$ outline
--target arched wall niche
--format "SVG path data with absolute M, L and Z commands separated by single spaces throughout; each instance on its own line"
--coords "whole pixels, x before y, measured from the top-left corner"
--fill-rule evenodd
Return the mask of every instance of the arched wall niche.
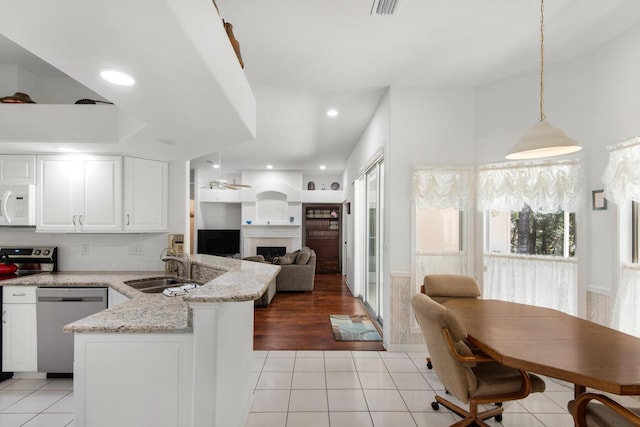
M 281 192 L 275 191 L 264 191 L 256 194 L 256 219 L 259 221 L 286 221 L 288 216 L 288 210 L 287 195 Z

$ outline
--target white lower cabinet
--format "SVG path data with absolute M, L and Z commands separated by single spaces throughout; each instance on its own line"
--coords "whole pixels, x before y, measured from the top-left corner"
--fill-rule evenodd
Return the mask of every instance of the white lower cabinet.
M 37 372 L 37 320 L 35 287 L 15 286 L 4 286 L 3 291 L 2 324 L 2 362 L 3 370 L 10 372 Z
M 138 427 L 142 426 L 169 427 L 192 426 L 193 334 L 179 334 L 75 333 L 74 390 L 75 412 L 75 425 L 79 427 Z

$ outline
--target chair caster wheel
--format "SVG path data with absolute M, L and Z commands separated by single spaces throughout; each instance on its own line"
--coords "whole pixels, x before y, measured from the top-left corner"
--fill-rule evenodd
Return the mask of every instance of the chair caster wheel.
M 433 367 L 432 363 L 430 361 L 428 362 L 427 363 L 427 367 L 428 369 L 432 369 Z
M 495 416 L 495 420 L 498 422 L 501 422 L 503 418 L 502 414 L 499 414 Z
M 432 402 L 431 405 L 432 409 L 435 410 L 439 410 L 439 406 L 438 402 Z
M 496 401 L 495 406 L 501 407 L 503 404 L 502 402 L 497 402 Z

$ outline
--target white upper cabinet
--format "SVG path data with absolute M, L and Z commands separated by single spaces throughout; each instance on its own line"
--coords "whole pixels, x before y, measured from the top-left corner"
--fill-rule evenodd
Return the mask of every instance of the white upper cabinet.
M 36 159 L 36 155 L 0 155 L 0 184 L 12 185 L 19 184 L 29 184 L 36 185 L 36 180 L 35 169 Z
M 124 157 L 124 231 L 167 231 L 168 204 L 168 164 L 164 162 L 130 157 Z
M 45 155 L 37 158 L 37 174 L 38 178 L 36 226 L 37 231 L 94 232 L 122 231 L 122 156 L 93 156 L 81 157 Z

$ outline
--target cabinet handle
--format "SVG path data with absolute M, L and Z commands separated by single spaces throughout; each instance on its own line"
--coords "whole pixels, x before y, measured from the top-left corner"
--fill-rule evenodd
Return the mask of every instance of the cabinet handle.
M 22 293 L 16 294 L 18 293 L 12 293 L 12 296 L 16 297 L 25 296 L 26 296 L 26 293 Z
M 83 215 L 79 215 L 79 222 L 80 226 L 83 226 Z
M 126 225 L 129 226 L 130 224 L 130 214 L 127 214 L 126 216 L 127 220 Z
M 74 226 L 78 225 L 76 223 L 76 215 L 73 215 L 72 221 Z
M 6 310 L 4 310 L 2 314 L 2 323 L 5 324 L 6 324 L 5 315 L 6 317 Z

